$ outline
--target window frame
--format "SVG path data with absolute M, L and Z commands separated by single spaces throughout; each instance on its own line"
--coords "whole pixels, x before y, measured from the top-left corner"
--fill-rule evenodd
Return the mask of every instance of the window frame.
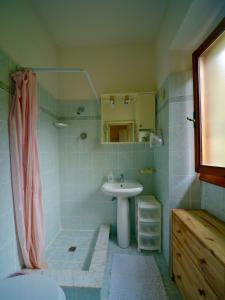
M 225 18 L 223 18 L 216 28 L 212 32 L 198 48 L 194 51 L 192 55 L 193 77 L 194 106 L 194 113 L 195 135 L 195 171 L 200 174 L 199 177 L 200 180 L 224 187 L 225 187 L 225 167 L 208 166 L 202 164 L 202 154 L 201 131 L 201 109 L 200 101 L 201 101 L 200 97 L 199 74 L 199 59 L 202 53 L 225 31 Z

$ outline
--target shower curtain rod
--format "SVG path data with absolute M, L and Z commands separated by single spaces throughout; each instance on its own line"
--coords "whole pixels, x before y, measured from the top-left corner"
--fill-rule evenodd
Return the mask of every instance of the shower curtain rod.
M 27 68 L 30 69 L 34 72 L 39 73 L 39 72 L 60 73 L 84 73 L 89 85 L 91 89 L 93 94 L 95 97 L 97 101 L 97 103 L 100 103 L 99 97 L 98 96 L 94 85 L 90 75 L 85 69 L 79 68 L 50 68 L 41 67 L 37 68 Z

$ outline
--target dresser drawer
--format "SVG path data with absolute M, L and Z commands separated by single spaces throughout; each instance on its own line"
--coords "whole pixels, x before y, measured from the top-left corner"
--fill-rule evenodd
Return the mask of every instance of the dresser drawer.
M 225 288 L 224 284 L 225 274 L 224 266 L 220 263 L 218 259 L 213 255 L 213 251 L 211 251 L 202 245 L 200 241 L 193 234 L 184 223 L 179 220 L 174 214 L 173 216 L 173 240 L 175 237 L 185 250 L 185 252 L 189 259 L 189 262 L 191 262 L 204 278 L 205 280 L 212 289 L 219 299 L 225 299 Z
M 203 277 L 199 271 L 190 259 L 188 255 L 180 244 L 177 240 L 175 236 L 173 236 L 173 273 L 175 281 L 182 293 L 183 297 L 187 300 L 196 300 L 200 299 L 213 300 L 219 299 Z

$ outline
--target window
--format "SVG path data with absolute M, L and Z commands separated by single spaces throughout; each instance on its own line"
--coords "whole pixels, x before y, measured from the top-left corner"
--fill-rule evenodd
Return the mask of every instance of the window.
M 200 172 L 200 179 L 211 183 L 225 187 L 225 17 L 216 28 L 209 36 L 199 47 L 193 54 L 193 72 L 194 94 L 195 118 L 195 164 L 196 172 Z

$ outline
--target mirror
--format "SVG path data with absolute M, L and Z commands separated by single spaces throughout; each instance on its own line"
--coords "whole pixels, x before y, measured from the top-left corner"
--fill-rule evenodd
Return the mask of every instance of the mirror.
M 105 94 L 101 96 L 101 117 L 102 115 L 101 129 L 102 143 L 137 143 L 148 142 L 150 133 L 155 130 L 155 93 L 148 92 L 150 93 L 132 93 L 110 94 Z

